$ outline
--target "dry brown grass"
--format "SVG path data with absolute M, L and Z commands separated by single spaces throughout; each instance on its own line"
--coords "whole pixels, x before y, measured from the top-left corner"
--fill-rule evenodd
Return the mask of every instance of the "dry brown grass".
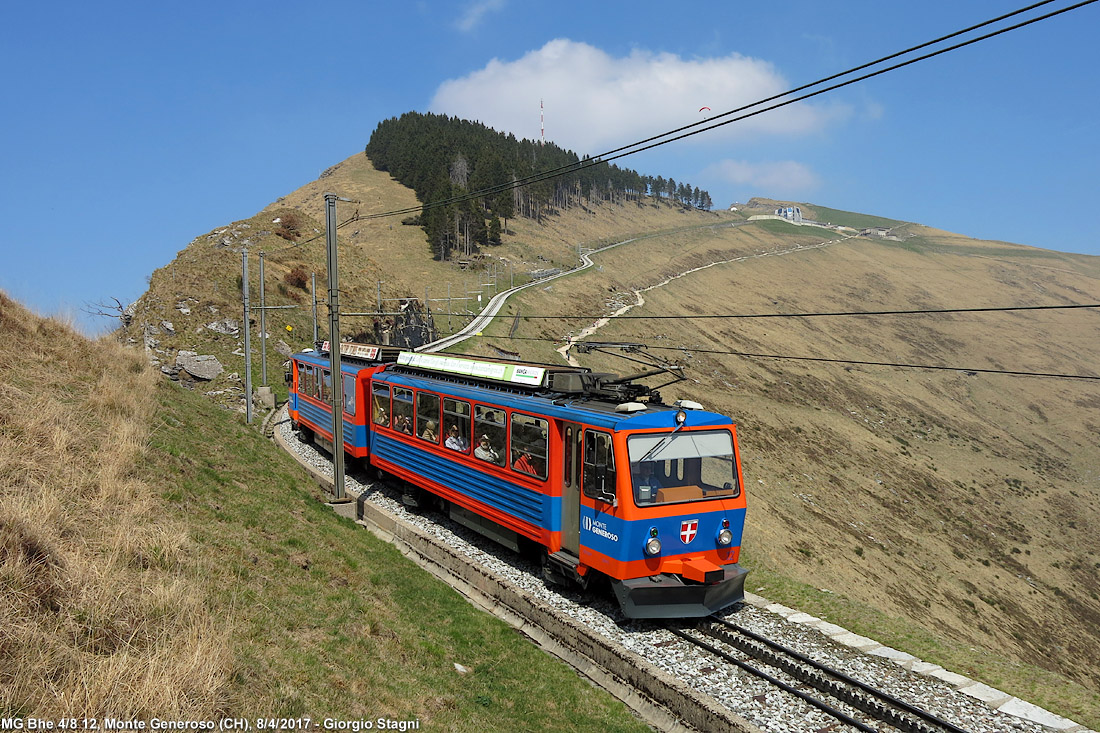
M 200 589 L 186 574 L 188 542 L 186 532 L 157 514 L 150 487 L 135 477 L 134 470 L 146 449 L 156 375 L 140 355 L 107 341 L 89 342 L 67 324 L 34 316 L 0 292 L 0 659 L 0 709 L 41 716 L 139 716 L 175 714 L 195 717 L 212 714 L 221 706 L 229 662 L 225 633 L 216 628 Z

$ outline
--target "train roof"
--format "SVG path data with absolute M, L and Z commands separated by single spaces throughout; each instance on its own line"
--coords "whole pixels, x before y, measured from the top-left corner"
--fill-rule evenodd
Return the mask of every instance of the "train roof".
M 568 420 L 576 420 L 613 429 L 667 428 L 673 424 L 673 414 L 683 409 L 687 416 L 686 426 L 730 425 L 733 421 L 726 416 L 704 410 L 701 405 L 685 401 L 672 405 L 656 403 L 622 402 L 589 396 L 583 393 L 569 394 L 499 386 L 493 389 L 486 389 L 486 385 L 459 375 L 392 368 L 388 368 L 375 376 L 375 380 L 393 384 L 433 390 L 462 399 L 478 402 L 490 402 L 498 406 L 535 412 Z
M 546 398 L 558 404 L 564 404 L 563 400 L 592 412 L 618 415 L 617 420 L 622 419 L 624 412 L 663 408 L 658 390 L 632 381 L 639 377 L 655 375 L 665 371 L 676 374 L 677 380 L 683 379 L 677 368 L 660 367 L 633 377 L 620 378 L 614 374 L 593 372 L 590 368 L 563 364 L 548 364 L 507 359 L 409 351 L 390 346 L 346 342 L 341 344 L 341 364 L 344 371 L 352 373 L 366 367 L 385 366 L 385 374 L 404 374 L 499 391 Z M 328 362 L 329 342 L 324 342 L 319 352 L 297 353 L 294 358 L 323 365 Z M 637 352 L 637 345 L 627 345 L 629 350 Z

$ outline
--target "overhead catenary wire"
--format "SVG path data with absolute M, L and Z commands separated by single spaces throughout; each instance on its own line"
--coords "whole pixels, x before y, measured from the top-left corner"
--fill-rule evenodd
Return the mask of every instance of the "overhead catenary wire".
M 1078 380 L 1100 381 L 1100 376 L 1017 370 L 1009 370 L 974 367 L 887 362 L 792 355 L 772 354 L 708 349 L 682 345 L 656 346 L 648 345 L 646 349 L 674 351 L 713 355 L 765 359 L 819 362 L 863 366 L 877 366 L 899 368 L 1015 376 L 1039 377 Z M 558 344 L 583 344 L 585 341 L 569 341 L 564 339 L 506 336 L 492 336 L 496 339 L 519 341 L 529 341 Z
M 701 314 L 651 315 L 537 315 L 518 314 L 522 320 L 690 320 L 715 319 L 795 318 L 916 315 L 954 314 L 959 313 L 987 313 L 1032 311 L 1085 309 L 1100 308 L 1100 303 L 1086 304 L 956 308 L 899 310 L 786 313 Z M 459 314 L 441 313 L 439 315 L 457 315 Z

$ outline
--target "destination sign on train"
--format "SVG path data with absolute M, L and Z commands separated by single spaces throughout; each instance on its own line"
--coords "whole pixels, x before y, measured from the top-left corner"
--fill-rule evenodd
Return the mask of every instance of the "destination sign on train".
M 410 352 L 402 352 L 397 360 L 399 364 L 441 372 L 471 376 L 491 380 L 531 386 L 543 386 L 546 369 L 534 366 L 481 361 L 444 355 Z

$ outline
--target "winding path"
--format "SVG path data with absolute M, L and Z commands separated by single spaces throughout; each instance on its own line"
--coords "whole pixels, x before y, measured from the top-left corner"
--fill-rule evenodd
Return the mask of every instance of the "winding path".
M 510 296 L 522 290 L 582 271 L 595 265 L 590 256 L 643 239 L 668 234 L 668 231 L 626 239 L 594 250 L 581 252 L 581 264 L 574 268 L 546 278 L 542 278 L 502 292 L 491 298 L 485 308 L 467 325 L 456 333 L 430 343 L 417 350 L 423 352 L 438 352 L 463 341 L 479 333 L 491 323 Z M 598 320 L 575 335 L 568 336 L 566 345 L 557 350 L 567 362 L 574 366 L 578 365 L 568 352 L 574 343 L 585 338 L 604 326 L 612 319 L 645 304 L 643 293 L 665 286 L 678 279 L 711 267 L 770 256 L 782 256 L 830 246 L 854 238 L 854 234 L 814 244 L 794 246 L 786 249 L 779 249 L 717 261 L 670 276 L 658 283 L 633 291 L 635 302 L 621 308 L 610 315 Z M 722 228 L 743 226 L 751 222 L 733 222 L 707 226 L 698 228 Z
M 676 280 L 717 265 L 734 263 L 759 258 L 773 256 L 782 256 L 830 246 L 852 238 L 857 235 L 851 235 L 810 245 L 800 245 L 781 250 L 774 250 L 717 261 L 670 276 L 655 284 L 632 291 L 636 301 L 619 309 L 610 315 L 600 319 L 577 334 L 568 336 L 567 344 L 557 350 L 567 362 L 574 366 L 579 366 L 568 352 L 574 343 L 587 337 L 607 324 L 611 320 L 645 304 L 643 293 L 665 286 Z

